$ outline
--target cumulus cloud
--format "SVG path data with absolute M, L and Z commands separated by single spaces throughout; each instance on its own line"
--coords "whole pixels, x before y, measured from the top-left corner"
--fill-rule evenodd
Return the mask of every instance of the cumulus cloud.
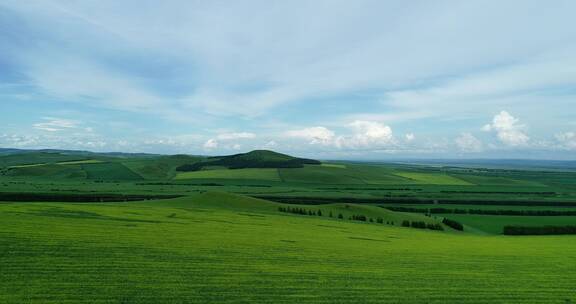
M 483 145 L 483 143 L 473 135 L 469 133 L 463 133 L 455 139 L 455 141 L 456 145 L 460 151 L 472 153 L 481 152 L 484 150 Z
M 309 144 L 316 145 L 321 145 L 343 149 L 360 149 L 381 148 L 386 145 L 394 143 L 393 133 L 390 127 L 382 123 L 375 121 L 356 120 L 346 125 L 349 131 L 348 133 L 337 136 L 335 132 L 325 127 L 321 126 L 289 131 L 285 133 L 288 136 L 308 140 Z
M 561 147 L 570 150 L 576 150 L 576 132 L 564 132 L 566 133 L 557 134 L 555 137 L 556 139 L 559 143 Z
M 525 126 L 519 123 L 519 119 L 515 118 L 506 111 L 502 111 L 495 115 L 491 123 L 484 126 L 482 128 L 483 131 L 496 133 L 498 139 L 503 143 L 508 146 L 523 146 L 527 144 L 530 138 L 524 133 Z
M 416 136 L 412 133 L 407 133 L 406 135 L 405 133 L 405 138 L 406 142 L 410 142 L 414 141 L 415 137 Z
M 317 126 L 318 127 L 303 128 L 305 129 L 287 131 L 285 134 L 289 137 L 301 138 L 307 140 L 312 144 L 323 144 L 327 145 L 332 143 L 332 142 L 335 137 L 335 133 L 331 130 L 325 127 Z
M 373 146 L 379 146 L 391 143 L 393 142 L 393 136 L 392 129 L 388 126 L 376 121 L 367 121 L 357 120 L 348 125 L 353 131 L 353 135 L 348 137 L 341 137 L 338 144 L 345 147 L 358 148 L 365 148 Z
M 392 139 L 392 129 L 388 126 L 378 122 L 372 121 L 363 121 L 357 120 L 350 124 L 351 127 L 357 131 L 357 135 L 364 137 L 368 139 L 388 141 Z
M 210 139 L 206 141 L 203 146 L 204 149 L 209 150 L 218 148 L 219 144 L 217 140 L 215 139 Z

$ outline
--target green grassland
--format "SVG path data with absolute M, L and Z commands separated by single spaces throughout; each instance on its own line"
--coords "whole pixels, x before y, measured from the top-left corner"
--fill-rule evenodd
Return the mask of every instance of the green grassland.
M 0 157 L 0 166 L 8 167 L 11 166 L 34 165 L 41 164 L 47 164 L 59 162 L 74 161 L 79 161 L 88 159 L 87 157 L 79 155 L 71 155 L 60 153 L 34 152 L 24 152 L 20 153 L 11 155 L 4 155 Z
M 360 303 L 575 303 L 576 259 L 576 236 L 501 236 L 503 226 L 576 225 L 576 216 L 518 216 L 459 214 L 431 214 L 395 212 L 382 207 L 390 206 L 429 208 L 500 210 L 576 210 L 576 172 L 560 170 L 439 166 L 400 163 L 318 162 L 261 150 L 245 154 L 212 158 L 183 155 L 114 155 L 32 152 L 0 156 L 0 303 Z M 402 227 L 404 221 L 441 226 L 443 231 Z M 161 196 L 180 196 L 173 199 L 124 202 L 123 197 L 129 195 L 148 198 Z M 457 231 L 441 223 L 444 217 L 464 223 L 464 231 Z M 52 201 L 70 197 L 91 199 L 81 203 Z M 100 197 L 117 198 L 123 202 L 103 203 Z M 20 194 L 29 196 L 18 202 L 6 201 Z M 285 210 L 303 209 L 306 216 Z M 182 167 L 195 169 L 188 172 L 181 171 Z M 366 221 L 357 220 L 360 214 Z
M 88 179 L 97 180 L 139 180 L 143 178 L 133 171 L 129 169 L 121 163 L 115 162 L 111 162 L 109 163 L 97 163 L 83 164 L 82 168 L 86 173 Z
M 175 180 L 198 179 L 243 179 L 273 181 L 280 181 L 280 178 L 278 174 L 278 169 L 272 168 L 251 168 L 247 169 L 238 169 L 230 170 L 226 169 L 222 170 L 208 170 L 188 172 L 181 172 L 176 175 Z
M 443 185 L 473 185 L 468 182 L 450 175 L 426 173 L 401 172 L 396 174 L 396 175 L 410 179 L 418 183 L 430 184 Z
M 570 270 L 576 263 L 576 239 L 572 236 L 520 237 L 488 236 L 446 231 L 441 232 L 312 216 L 302 216 L 278 212 L 276 203 L 223 193 L 208 192 L 171 200 L 124 203 L 73 204 L 69 203 L 0 203 L 0 303 L 7 303 L 316 303 L 570 303 L 576 300 L 574 285 L 576 273 Z M 370 206 L 347 206 L 374 215 L 405 216 Z M 346 205 L 323 205 L 326 211 L 347 210 Z
M 88 160 L 73 161 L 69 161 L 59 162 L 56 164 L 63 165 L 70 165 L 85 164 L 102 163 L 103 161 L 95 159 L 86 159 Z
M 537 227 L 546 226 L 560 226 L 569 225 L 576 226 L 576 216 L 505 216 L 501 215 L 497 216 L 491 216 L 468 214 L 434 214 L 437 216 L 444 216 L 457 221 L 476 230 L 491 234 L 498 234 L 502 233 L 504 226 L 512 225 L 513 226 L 533 226 Z

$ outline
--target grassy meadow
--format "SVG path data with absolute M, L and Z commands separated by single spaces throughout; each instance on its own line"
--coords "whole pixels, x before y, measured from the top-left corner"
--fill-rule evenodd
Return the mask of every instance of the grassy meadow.
M 204 193 L 190 197 L 170 200 L 126 203 L 122 204 L 6 203 L 0 205 L 2 273 L 0 277 L 0 302 L 5 303 L 393 303 L 567 303 L 574 300 L 575 273 L 569 270 L 576 262 L 576 244 L 570 236 L 524 237 L 486 236 L 454 232 L 439 232 L 318 217 L 290 215 L 277 212 L 274 203 L 221 193 Z M 323 206 L 339 210 L 339 206 Z
M 435 208 L 470 210 L 557 211 L 576 210 L 576 171 L 564 170 L 414 165 L 402 163 L 315 162 L 264 151 L 230 157 L 100 155 L 86 153 L 79 155 L 37 152 L 0 156 L 0 303 L 382 303 L 576 303 L 576 273 L 570 270 L 576 265 L 576 235 L 518 236 L 501 235 L 504 226 L 551 226 L 576 225 L 576 216 L 522 216 L 475 214 L 432 214 L 392 211 L 386 207 Z M 445 218 L 462 223 L 463 232 L 445 223 Z M 157 196 L 173 197 L 158 201 Z

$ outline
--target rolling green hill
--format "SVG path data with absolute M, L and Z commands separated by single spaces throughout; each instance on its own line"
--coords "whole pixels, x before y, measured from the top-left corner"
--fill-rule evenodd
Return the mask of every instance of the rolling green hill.
M 203 170 L 201 169 L 212 167 L 224 167 L 230 169 L 261 168 L 301 168 L 306 164 L 310 164 L 321 165 L 319 161 L 294 157 L 272 151 L 264 150 L 255 150 L 247 153 L 238 154 L 227 156 L 211 157 L 202 161 L 184 165 L 177 168 L 176 170 L 186 172 Z

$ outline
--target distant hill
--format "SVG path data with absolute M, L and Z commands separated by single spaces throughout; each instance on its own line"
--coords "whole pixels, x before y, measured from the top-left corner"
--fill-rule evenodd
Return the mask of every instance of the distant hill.
M 0 148 L 0 155 L 18 154 L 33 153 L 58 154 L 63 155 L 71 155 L 94 156 L 98 156 L 121 157 L 151 157 L 160 156 L 160 154 L 142 153 L 113 152 L 95 152 L 80 150 L 74 150 L 52 149 L 26 149 L 4 148 Z
M 180 166 L 175 170 L 183 172 L 196 171 L 211 167 L 224 167 L 230 169 L 257 168 L 302 168 L 305 164 L 320 165 L 320 161 L 310 159 L 298 158 L 277 152 L 266 150 L 255 150 L 250 152 L 226 156 L 211 157 L 199 162 Z

